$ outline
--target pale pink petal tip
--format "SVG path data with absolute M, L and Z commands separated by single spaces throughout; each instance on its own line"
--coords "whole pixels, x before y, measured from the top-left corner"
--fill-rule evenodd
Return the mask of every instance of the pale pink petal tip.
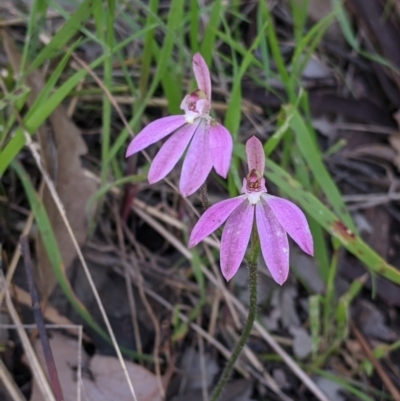
M 268 204 L 262 198 L 256 205 L 256 221 L 260 242 L 261 251 L 265 262 L 272 277 L 278 284 L 282 285 L 287 279 L 289 272 L 289 248 L 288 239 L 285 230 L 281 225 Z
M 200 53 L 196 53 L 193 57 L 192 62 L 193 70 L 197 84 L 198 88 L 203 91 L 206 96 L 208 101 L 211 101 L 211 82 L 210 73 L 206 63 Z
M 210 126 L 209 132 L 210 148 L 213 165 L 217 173 L 224 178 L 226 178 L 229 170 L 232 155 L 233 145 L 232 137 L 227 129 L 218 123 L 214 126 Z
M 128 157 L 144 149 L 154 143 L 162 139 L 166 136 L 172 133 L 179 128 L 185 124 L 185 119 L 183 115 L 175 115 L 158 119 L 152 122 L 142 129 L 129 144 L 126 153 L 125 157 Z
M 249 243 L 254 217 L 254 206 L 245 200 L 240 203 L 240 204 L 232 213 L 228 219 L 224 227 L 221 240 L 220 262 L 222 275 L 228 281 L 235 275 L 242 262 Z
M 261 142 L 255 136 L 251 136 L 246 143 L 246 152 L 248 163 L 249 172 L 255 170 L 263 176 L 265 168 L 265 155 L 263 147 Z
M 294 203 L 282 198 L 269 195 L 264 195 L 263 197 L 273 212 L 280 224 L 288 234 L 299 246 L 304 252 L 312 256 L 314 252 L 313 240 L 306 217 L 299 207 L 297 207 Z

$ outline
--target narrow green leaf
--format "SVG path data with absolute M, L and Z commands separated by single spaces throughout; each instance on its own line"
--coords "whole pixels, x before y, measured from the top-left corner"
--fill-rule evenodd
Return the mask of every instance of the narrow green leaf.
M 32 71 L 36 69 L 45 61 L 52 59 L 68 42 L 80 29 L 82 25 L 90 16 L 92 7 L 92 0 L 84 0 L 64 24 L 56 33 L 51 40 L 42 50 L 31 64 L 28 71 Z
M 307 191 L 287 173 L 272 161 L 268 158 L 266 161 L 266 171 L 267 179 L 271 181 L 295 201 L 321 225 L 326 230 L 334 237 L 338 239 L 343 246 L 354 255 L 375 273 L 388 279 L 394 283 L 400 284 L 400 271 L 388 263 L 373 250 L 342 221 L 311 193 Z
M 319 350 L 320 341 L 321 321 L 320 305 L 321 303 L 321 296 L 318 294 L 309 297 L 308 302 L 308 307 L 309 321 L 311 337 L 311 351 L 314 358 Z
M 354 231 L 355 231 L 355 226 L 349 213 L 348 213 L 340 192 L 331 177 L 322 161 L 321 155 L 318 147 L 313 139 L 309 129 L 297 110 L 291 106 L 285 106 L 286 114 L 291 117 L 289 124 L 291 128 L 295 133 L 295 139 L 299 149 L 304 159 L 311 169 L 312 173 L 334 210 L 344 223 Z
M 72 76 L 57 89 L 47 100 L 42 103 L 40 108 L 35 110 L 35 112 L 27 115 L 24 119 L 24 124 L 29 134 L 33 134 L 43 123 L 53 111 L 68 95 L 76 86 L 88 73 L 85 69 L 81 69 Z M 25 144 L 25 141 L 22 128 L 17 128 L 12 139 L 7 144 L 4 150 L 0 151 L 0 177 L 2 176 L 9 165 Z M 139 37 L 149 29 L 151 28 L 147 27 L 132 35 L 114 47 L 113 51 L 117 51 L 125 46 L 137 37 Z M 99 66 L 111 54 L 107 53 L 101 56 L 90 64 L 89 68 L 93 69 Z
M 145 36 L 143 51 L 142 56 L 141 71 L 140 75 L 139 88 L 141 94 L 141 98 L 145 96 L 147 90 L 150 71 L 151 60 L 153 52 L 153 43 L 155 39 L 154 35 L 155 31 L 155 27 L 148 30 Z M 145 27 L 155 26 L 156 19 L 155 16 L 157 15 L 158 11 L 159 0 L 150 0 L 149 5 L 149 12 L 146 13 L 147 17 Z
M 200 52 L 209 67 L 211 63 L 212 53 L 214 51 L 215 45 L 216 36 L 221 19 L 221 16 L 223 12 L 222 7 L 222 0 L 215 0 L 212 7 L 207 27 L 206 27 L 203 39 L 200 48 Z

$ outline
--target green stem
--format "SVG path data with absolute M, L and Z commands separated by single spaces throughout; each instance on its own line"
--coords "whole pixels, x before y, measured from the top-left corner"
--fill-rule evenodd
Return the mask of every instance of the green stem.
M 257 262 L 258 250 L 256 245 L 256 250 L 253 248 L 252 256 L 248 262 L 249 270 L 249 304 L 248 317 L 239 340 L 234 349 L 225 367 L 218 383 L 210 397 L 210 401 L 217 401 L 229 378 L 234 367 L 236 361 L 251 332 L 256 315 L 257 307 Z

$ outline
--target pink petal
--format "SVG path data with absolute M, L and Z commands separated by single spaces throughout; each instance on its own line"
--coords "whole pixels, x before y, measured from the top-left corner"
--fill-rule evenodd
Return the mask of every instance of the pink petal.
M 298 244 L 301 249 L 309 255 L 313 255 L 313 239 L 305 215 L 296 205 L 289 201 L 282 198 L 269 195 L 264 195 L 263 197 L 270 207 L 280 224 L 294 241 Z
M 135 153 L 140 151 L 161 139 L 170 134 L 185 124 L 185 119 L 184 115 L 174 115 L 155 120 L 142 129 L 135 137 L 130 143 L 127 149 L 125 157 L 128 157 Z
M 192 63 L 193 70 L 198 88 L 203 91 L 209 101 L 211 101 L 211 80 L 209 70 L 206 63 L 202 56 L 198 52 L 193 56 Z
M 244 196 L 241 196 L 222 201 L 215 204 L 205 211 L 193 229 L 190 236 L 188 246 L 190 248 L 196 245 L 222 225 L 233 211 L 235 209 L 243 202 Z
M 256 205 L 256 223 L 259 236 L 262 255 L 271 274 L 273 279 L 279 284 L 282 285 L 287 279 L 289 271 L 289 248 L 288 239 L 285 231 L 276 218 L 272 210 L 262 197 Z
M 261 142 L 253 135 L 246 143 L 246 152 L 248 163 L 249 173 L 254 169 L 262 175 L 260 176 L 264 176 L 265 164 L 265 155 L 263 147 Z
M 188 196 L 194 193 L 205 181 L 212 168 L 212 161 L 209 146 L 209 134 L 204 120 L 202 120 L 196 132 L 190 145 L 185 159 L 183 163 L 179 187 L 183 196 Z
M 228 219 L 223 230 L 221 241 L 220 261 L 222 274 L 227 281 L 231 279 L 237 271 L 243 260 L 249 242 L 253 224 L 254 214 L 254 206 L 250 204 L 247 200 L 244 200 L 232 213 Z
M 172 135 L 170 137 L 161 148 L 155 157 L 151 165 L 148 175 L 148 180 L 150 184 L 157 182 L 162 179 L 173 169 L 185 150 L 199 125 L 200 121 L 193 124 L 186 124 Z
M 232 137 L 227 129 L 218 123 L 214 126 L 211 124 L 209 131 L 209 135 L 211 155 L 214 167 L 217 173 L 225 179 L 227 175 L 229 170 L 231 160 L 233 145 Z

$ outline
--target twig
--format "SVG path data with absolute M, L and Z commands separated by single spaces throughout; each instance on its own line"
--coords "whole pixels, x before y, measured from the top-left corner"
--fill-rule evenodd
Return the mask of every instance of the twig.
M 11 299 L 2 271 L 0 269 L 0 286 L 4 286 L 5 292 L 5 297 L 8 311 L 12 320 L 14 323 L 24 349 L 26 356 L 28 360 L 34 377 L 41 391 L 45 401 L 56 401 L 49 385 L 47 381 L 39 361 L 27 335 L 22 325 L 22 323 L 14 306 Z
M 19 247 L 16 247 L 10 263 L 8 267 L 5 279 L 6 284 L 4 288 L 0 290 L 0 306 L 2 305 L 6 292 L 6 288 L 9 287 L 18 264 L 21 255 L 20 252 Z M 22 236 L 28 235 L 32 225 L 33 221 L 33 213 L 31 212 L 25 224 L 22 232 Z M 42 182 L 41 187 L 45 184 Z
M 14 381 L 7 368 L 4 364 L 2 360 L 0 358 L 0 381 L 3 382 L 4 386 L 7 390 L 9 394 L 14 401 L 25 401 L 25 398 L 18 387 Z
M 371 362 L 382 381 L 392 396 L 394 401 L 400 401 L 400 394 L 388 375 L 387 375 L 382 366 L 376 358 L 372 352 L 366 340 L 362 334 L 357 328 L 354 324 L 351 324 L 352 331 L 359 342 L 361 347 L 369 360 Z
M 31 293 L 32 304 L 32 308 L 40 339 L 47 368 L 51 386 L 55 397 L 57 401 L 63 401 L 64 399 L 57 371 L 52 352 L 46 331 L 43 317 L 40 306 L 40 300 L 33 278 L 33 267 L 30 254 L 28 238 L 27 236 L 23 236 L 20 241 L 21 251 L 24 260 L 24 264 L 30 295 Z

